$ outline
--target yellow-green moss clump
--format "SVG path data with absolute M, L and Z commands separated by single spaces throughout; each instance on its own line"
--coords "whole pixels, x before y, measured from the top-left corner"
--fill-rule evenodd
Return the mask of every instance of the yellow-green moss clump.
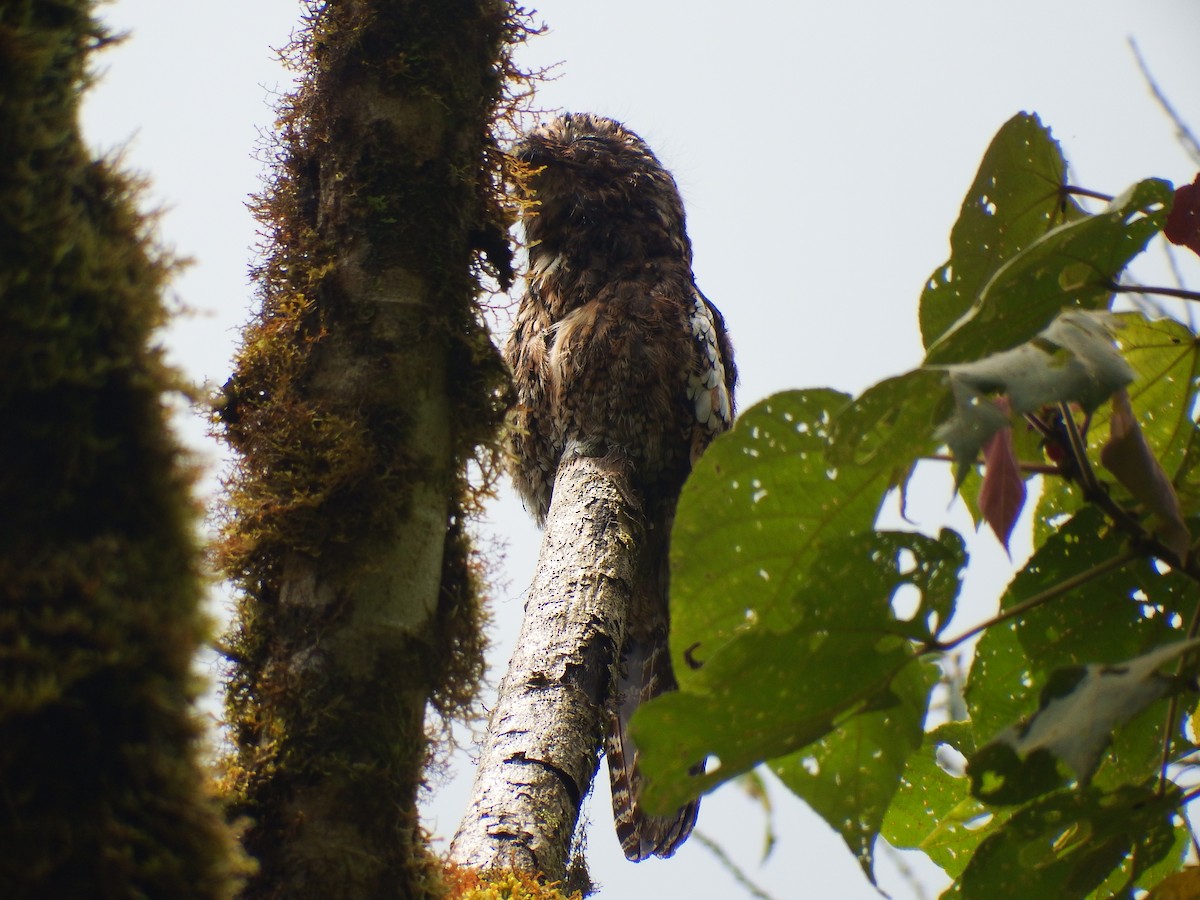
M 557 884 L 543 884 L 534 876 L 509 870 L 497 872 L 480 873 L 473 870 L 450 866 L 445 873 L 449 900 L 582 900 L 583 893 L 577 890 L 566 894 Z
M 167 427 L 162 395 L 174 382 L 149 341 L 164 315 L 159 292 L 170 267 L 149 245 L 147 223 L 135 211 L 129 184 L 106 163 L 91 160 L 78 135 L 77 113 L 89 52 L 107 41 L 84 0 L 6 0 L 0 10 L 0 396 L 5 433 L 0 442 L 0 812 L 0 892 L 6 897 L 223 897 L 235 890 L 233 843 L 217 812 L 196 759 L 199 729 L 192 713 L 191 661 L 207 630 L 202 617 L 188 480 Z

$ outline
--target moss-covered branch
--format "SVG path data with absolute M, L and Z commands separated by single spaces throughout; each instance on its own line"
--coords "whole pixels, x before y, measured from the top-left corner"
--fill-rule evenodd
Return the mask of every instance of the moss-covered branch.
M 262 864 L 249 896 L 429 897 L 439 891 L 419 830 L 415 799 L 429 750 L 424 723 L 427 702 L 445 716 L 462 711 L 472 699 L 483 667 L 479 593 L 463 524 L 471 499 L 464 472 L 473 458 L 490 470 L 494 436 L 505 406 L 506 376 L 479 314 L 480 276 L 486 268 L 503 282 L 510 276 L 500 191 L 501 155 L 492 135 L 511 73 L 506 48 L 523 33 L 512 7 L 499 0 L 452 0 L 438 3 L 338 0 L 310 4 L 306 25 L 289 54 L 303 81 L 281 110 L 277 165 L 256 210 L 267 234 L 265 261 L 257 273 L 262 309 L 248 329 L 219 414 L 225 436 L 239 454 L 222 554 L 225 567 L 242 587 L 228 704 L 237 750 L 228 775 L 234 808 L 254 819 L 245 844 Z
M 0 401 L 5 433 L 0 442 L 0 764 L 0 888 L 6 897 L 225 897 L 236 888 L 236 848 L 207 792 L 197 757 L 199 729 L 190 705 L 197 691 L 189 667 L 207 628 L 202 618 L 189 479 L 167 427 L 162 393 L 175 381 L 149 344 L 164 315 L 160 292 L 171 265 L 149 247 L 147 222 L 135 211 L 130 183 L 106 163 L 93 160 L 80 140 L 77 117 L 90 51 L 108 41 L 86 0 L 12 0 L 0 7 Z

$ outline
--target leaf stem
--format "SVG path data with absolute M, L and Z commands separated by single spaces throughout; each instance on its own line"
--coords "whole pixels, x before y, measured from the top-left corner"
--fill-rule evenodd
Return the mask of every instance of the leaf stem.
M 1115 196 L 1068 184 L 1063 186 L 1062 190 L 1068 194 L 1093 198 L 1107 202 L 1111 202 Z
M 1062 475 L 1061 470 L 1057 465 L 1045 463 L 1024 461 L 1018 460 L 1018 466 L 1021 471 L 1029 474 L 1052 475 Z M 952 463 L 956 460 L 952 455 L 935 453 L 921 457 L 922 460 Z M 983 459 L 977 459 L 975 465 L 983 465 Z
M 944 652 L 953 648 L 988 628 L 1023 614 L 1134 560 L 1143 556 L 1142 552 L 1135 548 L 1130 548 L 1019 603 L 1000 612 L 994 617 L 971 628 L 962 634 L 949 641 L 928 641 L 917 651 L 922 655 L 934 652 Z
M 1153 294 L 1200 302 L 1200 292 L 1163 286 L 1144 286 L 1126 285 L 1110 282 L 1106 287 L 1114 293 L 1143 294 Z
M 1104 494 L 1087 455 L 1087 443 L 1076 422 L 1073 414 L 1068 403 L 1063 402 L 1059 404 L 1059 410 L 1066 433 L 1078 476 L 1086 496 L 1099 492 Z M 1085 428 L 1088 423 L 1085 419 Z
M 1172 694 L 1169 700 L 1164 732 L 1158 783 L 1156 789 L 1157 794 L 1161 796 L 1165 791 L 1167 782 L 1168 768 L 1170 760 L 1171 737 L 1178 710 L 1178 694 Z M 1187 639 L 1194 639 L 1200 631 L 1200 603 L 1193 613 L 1187 634 Z M 1181 659 L 1176 663 L 1176 676 L 1182 671 L 1185 660 Z

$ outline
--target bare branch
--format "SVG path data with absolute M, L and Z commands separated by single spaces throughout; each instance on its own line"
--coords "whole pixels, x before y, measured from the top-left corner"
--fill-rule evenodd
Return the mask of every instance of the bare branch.
M 1195 135 L 1170 103 L 1152 75 L 1132 36 L 1128 41 L 1139 67 L 1156 100 L 1175 126 L 1177 139 L 1193 161 L 1200 165 L 1200 142 Z
M 578 456 L 560 465 L 534 580 L 529 592 L 521 633 L 491 717 L 474 784 L 472 800 L 452 844 L 450 857 L 461 865 L 482 869 L 509 868 L 536 873 L 550 881 L 563 879 L 582 798 L 587 795 L 597 767 L 604 703 L 611 686 L 613 665 L 623 640 L 636 567 L 635 549 L 643 544 L 639 513 L 624 486 L 623 473 L 609 460 Z

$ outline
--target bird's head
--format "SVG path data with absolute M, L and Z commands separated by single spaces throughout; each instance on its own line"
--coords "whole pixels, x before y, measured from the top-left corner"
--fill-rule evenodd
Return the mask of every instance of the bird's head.
M 537 240 L 545 229 L 554 233 L 565 226 L 598 230 L 613 238 L 613 230 L 630 226 L 660 230 L 682 239 L 684 231 L 684 211 L 677 185 L 642 138 L 613 119 L 587 113 L 566 113 L 528 132 L 513 149 L 519 191 L 526 205 L 525 220 L 527 236 Z

